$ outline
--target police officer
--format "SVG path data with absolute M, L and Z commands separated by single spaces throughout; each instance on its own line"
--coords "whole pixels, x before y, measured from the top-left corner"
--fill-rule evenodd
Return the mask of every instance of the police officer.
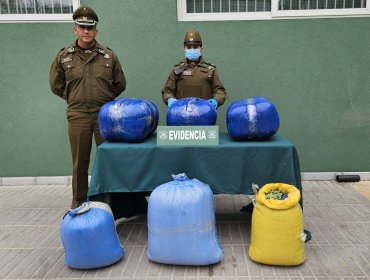
M 72 198 L 71 208 L 75 208 L 87 200 L 88 182 L 88 172 L 93 134 L 97 146 L 104 142 L 99 130 L 98 121 L 98 113 L 101 106 L 107 102 L 111 101 L 126 89 L 126 79 L 116 54 L 110 49 L 101 45 L 96 41 L 98 16 L 89 6 L 80 6 L 73 14 L 74 25 L 73 31 L 78 39 L 68 47 L 61 50 L 52 63 L 49 79 L 51 89 L 54 94 L 66 100 L 67 106 L 68 131 L 73 163 Z
M 184 38 L 184 44 L 185 58 L 176 64 L 171 71 L 167 80 L 162 90 L 162 99 L 169 107 L 179 99 L 187 97 L 196 97 L 208 100 L 216 109 L 224 103 L 226 98 L 227 94 L 216 70 L 216 66 L 204 61 L 202 54 L 202 40 L 199 32 L 195 30 L 187 31 Z

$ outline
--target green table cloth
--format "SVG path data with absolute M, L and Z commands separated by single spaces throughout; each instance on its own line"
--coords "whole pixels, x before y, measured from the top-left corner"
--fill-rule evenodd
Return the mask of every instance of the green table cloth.
M 220 144 L 213 146 L 156 146 L 156 133 L 141 143 L 116 143 L 106 142 L 98 147 L 89 188 L 89 197 L 105 193 L 124 192 L 140 192 L 151 191 L 160 185 L 172 180 L 171 174 L 185 173 L 190 178 L 195 178 L 209 185 L 215 193 L 236 194 L 253 194 L 251 186 L 254 182 L 261 187 L 267 183 L 288 183 L 302 190 L 299 161 L 295 146 L 279 133 L 267 140 L 261 141 L 235 141 L 226 133 L 220 133 Z

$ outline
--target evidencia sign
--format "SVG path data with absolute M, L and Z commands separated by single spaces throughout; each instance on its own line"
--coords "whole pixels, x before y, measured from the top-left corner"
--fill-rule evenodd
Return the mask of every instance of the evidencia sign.
M 157 126 L 157 145 L 219 145 L 219 130 L 218 126 Z

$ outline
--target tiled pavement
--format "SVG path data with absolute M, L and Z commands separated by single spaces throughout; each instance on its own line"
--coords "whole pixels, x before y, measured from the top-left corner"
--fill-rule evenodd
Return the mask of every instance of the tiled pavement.
M 12 186 L 0 186 L 0 279 L 210 279 L 241 279 L 245 280 L 264 279 L 269 280 L 278 279 L 303 280 L 326 279 L 370 279 L 370 199 L 356 191 L 356 184 L 361 184 L 362 189 L 369 190 L 370 182 L 350 183 L 339 183 L 332 181 L 303 181 L 303 187 L 305 228 L 312 232 L 312 240 L 305 245 L 307 260 L 304 264 L 296 267 L 281 267 L 256 264 L 249 259 L 247 254 L 250 238 L 250 215 L 239 213 L 239 208 L 249 200 L 246 196 L 236 195 L 216 195 L 216 214 L 218 235 L 224 249 L 225 259 L 219 264 L 201 267 L 162 265 L 148 261 L 146 254 L 147 228 L 145 218 L 118 224 L 117 229 L 121 242 L 127 253 L 122 260 L 109 267 L 92 270 L 76 270 L 68 268 L 63 262 L 63 253 L 59 232 L 61 219 L 68 208 L 70 197 L 70 186 L 62 185 Z

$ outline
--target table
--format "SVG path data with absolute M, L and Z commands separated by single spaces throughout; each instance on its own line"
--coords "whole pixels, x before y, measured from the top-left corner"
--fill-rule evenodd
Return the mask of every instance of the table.
M 281 134 L 277 133 L 268 140 L 258 141 L 235 141 L 226 133 L 220 133 L 220 144 L 215 146 L 156 146 L 156 133 L 141 143 L 118 143 L 106 142 L 98 147 L 95 159 L 88 195 L 90 197 L 105 193 L 126 192 L 141 192 L 152 191 L 158 186 L 172 180 L 171 174 L 185 173 L 190 178 L 195 178 L 209 185 L 214 193 L 237 194 L 253 194 L 251 186 L 254 182 L 261 187 L 267 183 L 287 183 L 295 186 L 302 191 L 299 159 L 294 145 Z

